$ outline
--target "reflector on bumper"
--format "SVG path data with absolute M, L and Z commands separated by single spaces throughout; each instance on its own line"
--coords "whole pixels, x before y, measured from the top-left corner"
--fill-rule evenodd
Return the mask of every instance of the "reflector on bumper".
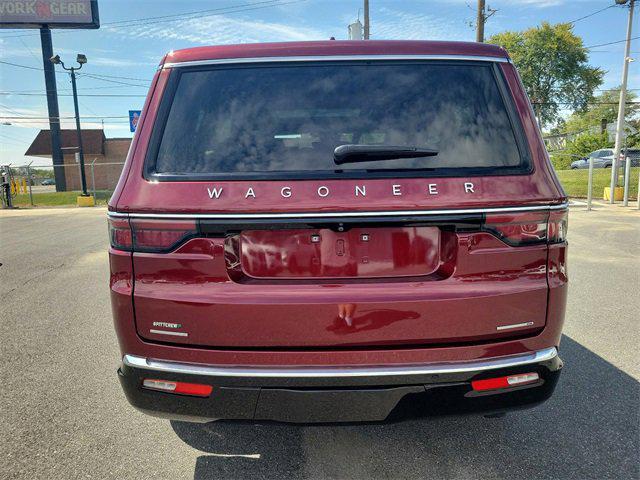
M 199 384 L 151 379 L 144 379 L 143 384 L 143 388 L 171 393 L 188 395 L 204 397 L 208 397 L 212 391 L 212 386 Z

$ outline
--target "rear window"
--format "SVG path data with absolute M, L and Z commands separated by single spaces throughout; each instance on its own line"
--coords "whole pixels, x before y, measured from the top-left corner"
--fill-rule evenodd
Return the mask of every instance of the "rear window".
M 478 62 L 364 63 L 326 63 L 237 66 L 197 69 L 178 68 L 173 72 L 154 133 L 146 173 L 162 176 L 198 177 L 269 178 L 424 175 L 435 172 L 451 175 L 521 172 L 529 167 L 522 145 L 519 128 L 500 76 L 492 64 Z M 336 165 L 333 158 L 334 148 L 346 144 L 409 146 L 439 150 L 438 156 L 374 161 Z

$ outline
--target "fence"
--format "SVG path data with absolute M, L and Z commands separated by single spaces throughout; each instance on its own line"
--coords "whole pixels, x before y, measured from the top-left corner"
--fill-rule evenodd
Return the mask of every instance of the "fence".
M 9 188 L 12 206 L 27 205 L 62 205 L 68 203 L 72 199 L 75 204 L 75 197 L 81 193 L 81 172 L 79 163 L 70 163 L 59 165 L 36 165 L 32 163 L 18 166 L 10 165 L 2 166 Z M 90 158 L 85 161 L 85 170 L 86 184 L 88 193 L 94 197 L 96 203 L 105 203 L 110 197 L 118 182 L 124 162 L 99 162 Z M 56 176 L 64 178 L 66 187 L 62 192 L 56 187 Z M 3 203 L 8 202 L 3 196 Z

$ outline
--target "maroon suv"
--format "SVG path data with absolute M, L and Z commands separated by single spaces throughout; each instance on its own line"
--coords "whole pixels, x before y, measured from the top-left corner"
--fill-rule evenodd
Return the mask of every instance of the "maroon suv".
M 383 421 L 414 415 L 474 411 L 492 414 L 540 403 L 551 396 L 562 366 L 558 353 L 567 293 L 567 200 L 548 159 L 532 110 L 516 71 L 504 49 L 485 44 L 411 41 L 329 41 L 204 47 L 172 52 L 163 59 L 154 79 L 119 183 L 109 205 L 111 292 L 114 320 L 122 354 L 119 379 L 132 406 L 157 416 L 196 421 L 234 419 L 303 422 Z

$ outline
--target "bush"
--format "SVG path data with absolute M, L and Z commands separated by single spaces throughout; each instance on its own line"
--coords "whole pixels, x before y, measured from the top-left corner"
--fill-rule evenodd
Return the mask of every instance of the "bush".
M 607 132 L 598 134 L 586 133 L 581 134 L 572 140 L 567 142 L 565 150 L 560 153 L 550 154 L 551 162 L 556 170 L 562 170 L 569 169 L 572 162 L 586 156 L 596 150 L 604 148 L 609 148 L 613 146 L 611 142 L 609 142 Z
M 570 154 L 561 153 L 559 154 L 551 154 L 550 159 L 553 166 L 557 170 L 565 170 L 570 168 L 570 165 L 573 160 L 577 160 L 569 155 Z
M 608 135 L 605 131 L 605 133 L 594 134 L 590 133 L 585 133 L 578 136 L 573 140 L 567 143 L 566 149 L 566 153 L 571 155 L 576 158 L 585 157 L 592 152 L 599 149 L 612 147 L 613 145 L 608 139 Z

